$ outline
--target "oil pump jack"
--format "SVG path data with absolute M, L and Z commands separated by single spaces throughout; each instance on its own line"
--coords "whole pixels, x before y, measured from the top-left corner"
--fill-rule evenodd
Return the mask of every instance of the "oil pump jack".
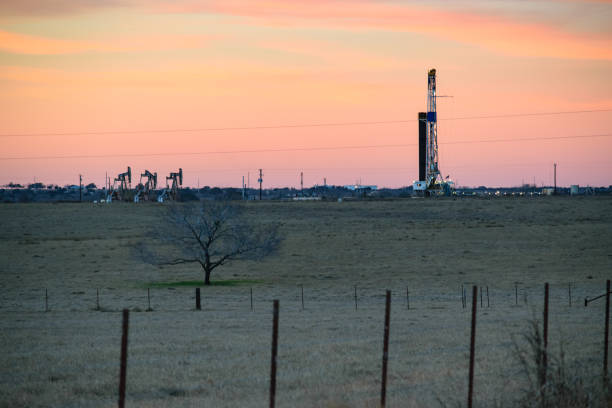
M 153 199 L 153 195 L 157 187 L 157 173 L 152 173 L 145 169 L 145 172 L 141 174 L 140 178 L 140 182 L 137 189 L 136 193 L 134 197 L 134 202 L 138 202 L 142 200 L 149 201 Z M 144 177 L 146 179 L 145 184 L 142 183 Z
M 168 187 L 168 181 L 172 179 L 172 184 L 170 188 L 171 190 L 170 194 L 173 200 L 177 200 L 178 199 L 179 189 L 182 185 L 183 179 L 183 175 L 182 168 L 179 168 L 179 172 L 173 173 L 175 172 L 171 172 L 169 177 L 166 177 L 166 182 Z
M 158 197 L 158 202 L 163 202 L 169 200 L 178 200 L 179 190 L 182 185 L 183 179 L 183 173 L 180 167 L 178 172 L 171 172 L 169 176 L 166 177 L 166 187 L 161 193 Z M 172 181 L 170 186 L 169 181 Z
M 118 174 L 118 175 L 114 180 L 112 188 L 107 198 L 107 202 L 111 202 L 112 200 L 125 201 L 129 201 L 131 192 L 131 169 L 128 165 L 126 172 Z

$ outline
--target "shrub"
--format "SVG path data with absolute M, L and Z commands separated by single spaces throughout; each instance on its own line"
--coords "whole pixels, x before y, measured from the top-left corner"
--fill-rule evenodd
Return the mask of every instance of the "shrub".
M 577 361 L 568 362 L 561 341 L 558 352 L 553 353 L 550 346 L 545 350 L 543 337 L 538 320 L 529 321 L 529 328 L 526 334 L 522 336 L 523 343 L 514 342 L 515 355 L 520 363 L 522 378 L 528 386 L 518 396 L 515 406 L 527 408 L 573 408 L 607 406 L 603 404 L 607 397 L 601 377 L 589 375 L 589 371 L 586 366 Z M 544 354 L 546 350 L 547 364 L 544 364 Z

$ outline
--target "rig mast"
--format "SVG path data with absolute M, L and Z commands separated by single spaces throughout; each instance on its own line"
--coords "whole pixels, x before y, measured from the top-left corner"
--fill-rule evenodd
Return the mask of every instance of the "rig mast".
M 413 183 L 413 190 L 419 194 L 432 195 L 446 194 L 450 196 L 453 186 L 453 182 L 445 179 L 442 177 L 439 166 L 439 158 L 437 134 L 437 98 L 444 97 L 450 97 L 445 95 L 437 95 L 436 82 L 436 69 L 429 69 L 428 76 L 427 112 L 419 112 L 418 118 L 419 128 L 419 180 Z
M 445 183 L 440 173 L 439 166 L 439 162 L 437 136 L 437 123 L 436 100 L 437 96 L 436 91 L 436 69 L 430 69 L 428 75 L 427 120 L 427 142 L 426 165 L 426 178 L 428 190 L 439 189 L 440 185 Z M 435 184 L 438 184 L 437 189 Z

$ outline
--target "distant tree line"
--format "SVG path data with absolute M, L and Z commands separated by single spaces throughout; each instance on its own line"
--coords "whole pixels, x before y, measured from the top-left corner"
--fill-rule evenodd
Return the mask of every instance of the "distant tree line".
M 321 200 L 356 199 L 390 199 L 411 197 L 413 193 L 412 187 L 394 188 L 383 188 L 376 190 L 366 190 L 355 191 L 339 186 L 331 186 L 327 185 L 300 189 L 290 187 L 267 189 L 263 189 L 262 200 L 290 200 L 301 197 L 316 197 Z M 46 185 L 39 182 L 23 185 L 15 182 L 11 182 L 4 186 L 0 186 L 0 202 L 46 202 L 79 201 L 79 185 L 67 185 L 63 187 L 51 184 Z M 179 201 L 188 202 L 207 200 L 222 201 L 251 200 L 259 200 L 259 190 L 255 188 L 244 189 L 231 187 L 225 188 L 205 186 L 201 188 L 180 188 Z M 534 196 L 545 195 L 544 190 L 551 187 L 503 187 L 499 188 L 482 186 L 476 187 L 462 187 L 455 190 L 453 194 L 458 197 L 467 197 L 522 196 Z M 106 189 L 98 189 L 95 183 L 89 183 L 83 187 L 83 201 L 98 201 L 106 198 L 107 193 Z M 612 186 L 607 187 L 581 188 L 579 194 L 612 195 Z M 556 194 L 566 196 L 570 195 L 570 189 L 566 187 L 559 187 Z

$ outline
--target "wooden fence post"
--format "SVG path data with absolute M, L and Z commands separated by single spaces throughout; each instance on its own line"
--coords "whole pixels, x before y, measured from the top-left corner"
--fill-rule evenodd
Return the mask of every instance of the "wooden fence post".
M 196 310 L 201 310 L 201 301 L 200 292 L 200 288 L 196 288 L 195 290 L 196 300 Z

